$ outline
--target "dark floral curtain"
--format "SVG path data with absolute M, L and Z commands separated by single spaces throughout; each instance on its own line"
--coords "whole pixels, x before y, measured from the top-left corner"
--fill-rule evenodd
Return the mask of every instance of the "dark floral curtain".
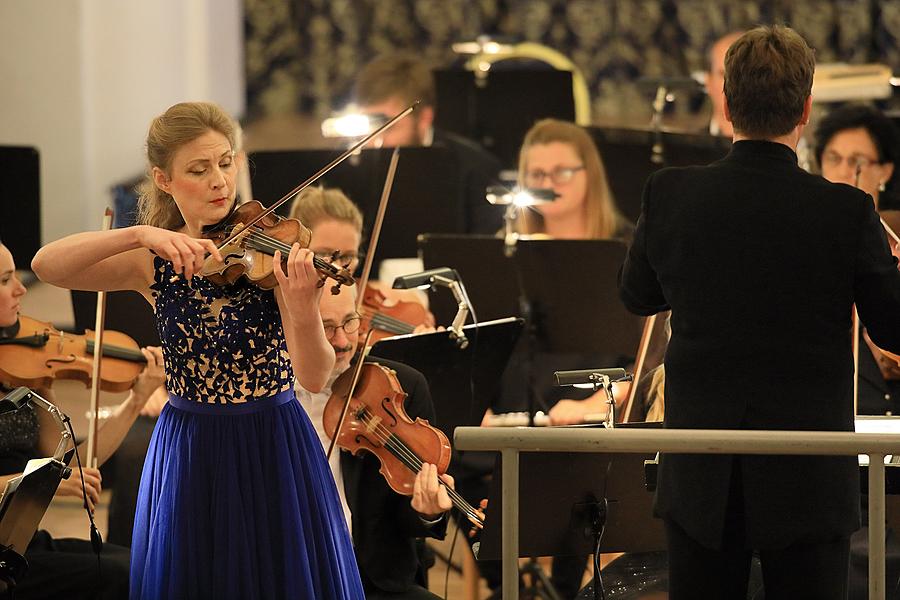
M 629 120 L 646 117 L 649 111 L 648 93 L 637 84 L 639 77 L 684 76 L 706 68 L 706 50 L 721 34 L 763 23 L 787 23 L 799 31 L 816 50 L 820 62 L 844 61 L 849 63 L 884 62 L 896 70 L 900 60 L 900 0 L 771 0 L 765 1 L 664 0 L 245 0 L 246 56 L 249 113 L 253 117 L 299 111 L 322 115 L 345 102 L 356 71 L 377 53 L 394 49 L 413 49 L 437 66 L 455 62 L 450 44 L 486 33 L 516 42 L 527 41 L 541 43 L 564 53 L 580 67 L 588 80 L 595 118 Z M 674 110 L 687 112 L 697 107 L 685 102 Z

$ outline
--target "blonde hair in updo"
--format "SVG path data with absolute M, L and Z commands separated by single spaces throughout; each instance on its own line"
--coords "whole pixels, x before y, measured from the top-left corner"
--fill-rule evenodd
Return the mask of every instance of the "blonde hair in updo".
M 174 230 L 185 224 L 180 212 L 171 195 L 158 188 L 153 180 L 152 171 L 153 167 L 158 167 L 171 177 L 171 167 L 173 158 L 178 149 L 200 137 L 209 131 L 215 131 L 225 136 L 233 149 L 236 149 L 237 125 L 227 113 L 218 105 L 207 102 L 186 102 L 173 105 L 164 113 L 151 122 L 146 142 L 148 163 L 147 175 L 140 187 L 140 194 L 138 204 L 138 223 Z

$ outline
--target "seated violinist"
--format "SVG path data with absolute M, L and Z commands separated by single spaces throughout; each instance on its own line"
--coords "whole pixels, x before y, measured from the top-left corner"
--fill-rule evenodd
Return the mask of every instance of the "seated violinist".
M 346 265 L 351 272 L 356 273 L 361 262 L 359 250 L 362 239 L 363 216 L 358 207 L 339 189 L 316 187 L 309 187 L 298 194 L 291 204 L 290 217 L 299 219 L 311 232 L 310 249 L 318 256 L 326 260 L 334 260 L 341 265 Z M 381 299 L 371 301 L 388 310 L 403 303 L 394 317 L 410 326 L 409 330 L 382 332 L 390 335 L 411 332 L 420 333 L 434 329 L 434 316 L 426 309 L 427 298 L 416 290 L 395 290 L 384 284 L 370 279 L 367 288 L 368 297 Z
M 128 597 L 130 555 L 128 549 L 108 543 L 104 544 L 99 559 L 94 553 L 90 541 L 83 539 L 55 539 L 46 531 L 41 530 L 35 534 L 25 553 L 29 568 L 15 589 L 15 598 L 22 600 L 32 598 L 92 598 L 111 599 Z M 59 441 L 58 428 L 47 411 L 34 408 L 29 404 L 16 411 L 0 415 L 0 490 L 11 479 L 21 474 L 28 460 L 52 455 Z M 99 427 L 97 442 L 97 457 L 100 465 L 116 450 L 147 401 L 164 382 L 162 353 L 159 348 L 144 348 L 142 352 L 148 365 L 138 378 L 127 397 Z M 0 335 L 6 335 L 17 322 L 20 302 L 27 290 L 15 275 L 15 267 L 11 252 L 0 243 L 0 327 L 6 328 Z M 86 467 L 80 470 L 73 459 L 71 476 L 60 483 L 55 495 L 82 498 L 82 475 L 88 510 L 93 511 L 99 501 L 102 488 L 100 470 Z M 34 389 L 37 393 L 53 403 L 55 397 L 50 389 Z M 78 447 L 82 463 L 87 459 L 85 442 Z M 4 395 L 12 385 L 0 383 Z
M 334 448 L 330 461 L 342 506 L 351 531 L 357 562 L 367 598 L 416 599 L 435 599 L 439 597 L 428 591 L 425 573 L 417 554 L 417 538 L 429 537 L 443 539 L 447 526 L 446 513 L 452 505 L 445 488 L 439 485 L 436 466 L 425 463 L 415 479 L 414 492 L 410 500 L 390 488 L 381 473 L 379 459 L 365 450 L 358 456 Z M 336 295 L 326 292 L 321 295 L 320 310 L 326 335 L 336 354 L 335 368 L 324 389 L 314 394 L 295 383 L 298 398 L 316 428 L 324 448 L 328 449 L 330 438 L 323 425 L 324 411 L 340 410 L 340 396 L 331 397 L 334 381 L 350 367 L 359 342 L 360 317 L 356 310 L 356 288 L 351 286 Z M 411 419 L 434 420 L 434 410 L 427 382 L 419 372 L 405 365 L 381 359 L 367 358 L 366 362 L 377 362 L 394 370 L 406 397 L 404 408 Z M 445 474 L 442 478 L 452 489 L 453 479 Z

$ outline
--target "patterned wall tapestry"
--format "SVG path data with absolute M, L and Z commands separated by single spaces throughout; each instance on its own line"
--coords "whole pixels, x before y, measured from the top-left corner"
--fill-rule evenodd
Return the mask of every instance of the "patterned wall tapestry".
M 650 97 L 637 82 L 639 77 L 684 76 L 705 68 L 707 47 L 722 34 L 761 23 L 787 23 L 799 31 L 816 50 L 818 61 L 885 62 L 896 70 L 900 63 L 900 0 L 770 0 L 766 1 L 662 0 L 245 0 L 248 105 L 251 117 L 300 111 L 322 116 L 345 102 L 356 71 L 377 53 L 394 49 L 413 49 L 437 65 L 447 65 L 455 60 L 449 44 L 486 33 L 516 41 L 538 42 L 565 53 L 582 69 L 589 83 L 595 119 L 644 120 L 649 113 Z M 684 102 L 673 108 L 677 113 L 697 110 L 697 103 Z

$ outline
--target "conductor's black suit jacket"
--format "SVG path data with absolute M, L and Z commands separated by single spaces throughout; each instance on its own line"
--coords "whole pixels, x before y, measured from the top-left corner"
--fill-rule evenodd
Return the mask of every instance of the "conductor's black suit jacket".
M 342 451 L 340 463 L 346 499 L 352 515 L 352 534 L 358 566 L 367 592 L 372 588 L 386 592 L 405 592 L 415 584 L 424 586 L 424 572 L 421 568 L 416 548 L 416 538 L 429 537 L 443 539 L 446 531 L 447 519 L 445 515 L 437 524 L 427 525 L 412 508 L 409 496 L 402 496 L 392 490 L 381 473 L 379 460 L 368 452 L 361 452 L 358 457 Z M 404 405 L 405 411 L 414 420 L 419 417 L 435 424 L 435 412 L 427 382 L 421 373 L 403 364 L 379 358 L 369 357 L 366 362 L 376 362 L 396 371 L 398 382 L 407 395 Z
M 850 318 L 854 301 L 874 341 L 886 349 L 900 351 L 900 278 L 869 196 L 849 186 L 832 183 L 802 170 L 793 151 L 786 145 L 756 140 L 736 142 L 728 156 L 710 166 L 660 170 L 647 180 L 634 240 L 620 274 L 620 297 L 633 312 L 646 315 L 671 308 L 672 335 L 666 355 L 666 428 L 683 428 L 851 431 L 853 424 Z M 823 541 L 849 534 L 859 526 L 859 487 L 856 457 L 744 456 L 740 460 L 748 545 L 757 548 L 776 548 L 802 541 Z M 733 458 L 719 455 L 664 455 L 660 469 L 655 512 L 679 525 L 692 537 L 709 548 L 721 547 Z

